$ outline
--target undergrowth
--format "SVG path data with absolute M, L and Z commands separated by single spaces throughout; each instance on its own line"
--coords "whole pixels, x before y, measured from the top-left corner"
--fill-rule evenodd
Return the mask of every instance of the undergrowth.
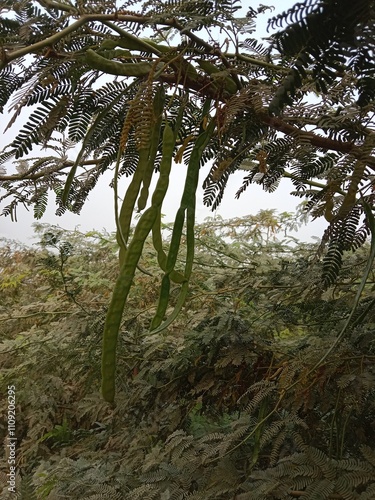
M 343 268 L 336 284 L 326 290 L 321 284 L 322 264 L 313 245 L 301 244 L 289 237 L 280 240 L 284 230 L 274 213 L 226 221 L 215 219 L 198 227 L 194 277 L 187 302 L 178 320 L 167 331 L 150 335 L 149 328 L 154 309 L 157 265 L 146 249 L 139 273 L 123 321 L 118 356 L 117 400 L 115 408 L 103 401 L 99 393 L 100 377 L 101 334 L 111 288 L 116 275 L 116 246 L 111 235 L 62 231 L 55 227 L 37 225 L 39 245 L 32 249 L 4 241 L 1 248 L 1 339 L 0 350 L 1 382 L 3 394 L 9 384 L 16 387 L 17 419 L 17 498 L 26 499 L 203 499 L 371 499 L 375 498 L 375 413 L 374 272 L 368 283 L 344 340 L 323 360 L 346 320 L 365 264 L 367 248 L 345 255 Z M 14 498 L 7 488 L 7 464 L 0 471 L 4 498 Z M 7 422 L 1 419 L 1 434 L 6 450 Z M 1 402 L 1 415 L 6 415 L 6 399 Z M 164 226 L 164 236 L 169 238 L 169 226 Z

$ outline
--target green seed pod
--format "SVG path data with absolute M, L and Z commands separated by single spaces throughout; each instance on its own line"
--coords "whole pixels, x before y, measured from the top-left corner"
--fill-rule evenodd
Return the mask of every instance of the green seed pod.
M 139 77 L 143 77 L 147 76 L 150 72 L 152 68 L 151 64 L 147 62 L 131 63 L 122 63 L 110 60 L 100 55 L 91 49 L 86 50 L 86 61 L 89 66 L 94 69 L 110 74 L 118 76 Z

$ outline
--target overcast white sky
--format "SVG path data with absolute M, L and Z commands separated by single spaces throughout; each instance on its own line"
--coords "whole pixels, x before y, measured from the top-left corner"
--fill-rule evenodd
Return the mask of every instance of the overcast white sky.
M 272 194 L 266 193 L 257 185 L 250 185 L 238 201 L 234 195 L 241 185 L 245 172 L 239 172 L 232 175 L 229 182 L 221 205 L 215 213 L 203 205 L 203 189 L 198 190 L 197 209 L 197 221 L 201 222 L 207 217 L 217 214 L 225 218 L 237 217 L 249 214 L 256 214 L 259 210 L 273 208 L 281 212 L 288 211 L 293 212 L 301 200 L 289 194 L 293 189 L 291 182 L 287 179 L 283 179 L 278 189 Z M 59 226 L 68 229 L 77 228 L 81 231 L 100 230 L 104 229 L 111 232 L 115 230 L 113 192 L 109 186 L 112 176 L 109 171 L 102 178 L 90 196 L 80 215 L 67 213 L 60 217 L 54 214 L 55 209 L 52 197 L 48 208 L 43 218 L 39 221 Z M 9 217 L 0 216 L 0 236 L 21 241 L 25 243 L 32 243 L 33 230 L 32 225 L 35 221 L 32 213 L 20 208 L 18 212 L 18 222 L 12 222 Z M 174 166 L 171 181 L 171 186 L 163 207 L 166 222 L 172 221 L 181 196 L 186 169 L 184 165 L 179 164 Z M 321 236 L 326 225 L 324 221 L 319 220 L 310 223 L 299 231 L 297 236 L 302 240 L 307 240 L 312 236 Z M 0 131 L 1 135 L 0 144 L 0 150 L 11 141 L 17 131 L 16 127 L 22 126 L 22 121 L 18 120 L 11 130 L 4 134 L 4 130 L 9 120 L 9 116 L 5 115 L 1 120 Z M 262 5 L 276 5 L 273 14 L 286 10 L 296 2 L 291 0 L 263 0 Z M 121 179 L 118 191 L 125 193 L 127 183 L 127 179 Z M 244 9 L 251 7 L 256 8 L 260 3 L 251 1 L 242 4 Z M 208 166 L 201 173 L 201 185 L 208 172 Z M 271 15 L 268 11 L 264 16 L 264 26 Z M 267 36 L 264 28 L 260 32 L 260 36 Z

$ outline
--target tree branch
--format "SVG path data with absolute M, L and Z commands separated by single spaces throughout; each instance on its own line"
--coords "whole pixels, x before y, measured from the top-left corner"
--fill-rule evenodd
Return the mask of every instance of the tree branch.
M 283 177 L 288 178 L 292 180 L 299 180 L 299 181 L 312 187 L 316 187 L 320 189 L 325 189 L 327 186 L 327 184 L 322 183 L 307 179 L 300 179 L 292 174 L 286 171 L 283 173 Z M 345 196 L 346 192 L 336 187 L 335 192 L 344 196 Z
M 73 32 L 86 23 L 86 19 L 82 17 L 74 23 L 44 40 L 39 41 L 34 44 L 10 52 L 3 51 L 2 55 L 2 59 L 0 62 L 0 70 L 3 69 L 11 62 L 26 55 L 36 52 L 46 47 L 54 44 L 60 40 L 65 36 Z
M 311 132 L 304 131 L 287 123 L 278 117 L 271 116 L 265 111 L 257 113 L 258 117 L 265 123 L 274 129 L 292 137 L 297 137 L 307 142 L 316 147 L 326 150 L 333 150 L 344 153 L 353 153 L 356 146 L 353 142 L 343 142 L 319 136 Z
M 252 64 L 253 65 L 261 67 L 275 71 L 287 74 L 290 72 L 290 68 L 274 64 L 273 63 L 254 58 L 249 56 L 238 53 L 239 54 L 231 53 L 224 53 L 225 57 L 229 59 L 235 59 Z
M 48 174 L 58 172 L 68 167 L 73 166 L 75 162 L 71 161 L 66 161 L 62 163 L 54 168 L 42 170 L 34 175 L 33 173 L 38 166 L 34 166 L 27 171 L 21 174 L 4 175 L 0 175 L 0 182 L 12 181 L 29 180 L 36 180 Z M 86 160 L 82 162 L 81 161 L 80 165 L 98 165 L 100 162 L 100 160 Z M 46 159 L 42 157 L 41 162 Z
M 79 11 L 69 2 L 60 2 L 53 0 L 37 0 L 39 4 L 43 7 L 47 9 L 49 8 L 71 13 L 76 13 Z
M 4 51 L 0 63 L 0 70 L 12 61 L 28 54 L 35 53 L 44 48 L 52 45 L 89 22 L 101 22 L 118 32 L 120 36 L 124 31 L 110 22 L 119 21 L 127 23 L 134 23 L 145 25 L 152 22 L 152 18 L 144 15 L 115 13 L 111 14 L 98 14 L 85 14 L 69 26 L 51 36 L 32 45 L 9 52 Z M 331 150 L 346 154 L 350 154 L 357 158 L 362 156 L 361 146 L 356 146 L 354 142 L 344 142 L 328 138 L 309 132 L 301 130 L 278 117 L 270 116 L 265 108 L 256 114 L 261 121 L 274 129 L 290 136 L 295 137 L 323 150 Z M 175 18 L 163 20 L 161 25 L 173 27 L 205 50 L 207 54 L 217 55 L 230 70 L 231 65 L 227 58 L 236 57 L 241 60 L 260 66 L 278 71 L 289 71 L 289 69 L 246 56 L 223 53 L 185 28 L 175 19 Z M 202 94 L 212 97 L 218 97 L 218 90 L 214 83 L 211 79 L 201 75 L 196 78 L 186 77 L 183 85 Z M 178 75 L 168 74 L 161 74 L 160 80 L 170 84 L 179 84 Z M 41 5 L 48 7 L 58 8 L 61 4 L 53 0 L 40 0 Z M 0 180 L 20 180 L 26 177 L 18 176 L 1 176 Z M 371 168 L 375 168 L 375 158 L 369 157 L 365 160 Z M 70 7 L 68 2 L 63 10 L 67 11 Z M 158 54 L 157 48 L 153 47 L 153 53 Z M 224 99 L 229 96 L 220 97 Z M 39 174 L 34 178 L 39 178 Z
M 37 52 L 46 47 L 53 45 L 66 36 L 75 31 L 82 26 L 90 22 L 101 21 L 101 22 L 108 21 L 120 21 L 132 23 L 136 23 L 144 25 L 151 21 L 151 18 L 140 15 L 127 15 L 115 13 L 113 14 L 84 14 L 76 21 L 69 26 L 49 37 L 33 44 L 19 49 L 9 53 L 10 52 L 3 51 L 2 56 L 2 61 L 0 61 L 0 70 L 6 67 L 11 62 L 26 55 Z M 163 25 L 171 26 L 174 22 L 166 20 Z
M 332 150 L 346 154 L 350 154 L 356 158 L 360 158 L 363 159 L 363 149 L 361 145 L 357 145 L 353 142 L 344 142 L 320 136 L 311 132 L 304 131 L 294 126 L 287 123 L 278 117 L 270 116 L 265 110 L 256 113 L 259 119 L 274 129 L 283 133 L 289 136 L 294 137 L 310 144 L 315 147 L 325 150 Z M 365 160 L 366 164 L 373 169 L 375 168 L 375 158 L 368 156 Z

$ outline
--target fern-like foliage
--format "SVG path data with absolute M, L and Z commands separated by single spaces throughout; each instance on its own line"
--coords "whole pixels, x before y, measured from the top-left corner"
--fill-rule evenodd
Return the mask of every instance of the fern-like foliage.
M 371 1 L 362 0 L 354 4 L 349 1 L 341 2 L 339 7 L 335 1 L 306 0 L 297 4 L 286 12 L 270 20 L 269 27 L 288 25 L 284 31 L 274 36 L 275 45 L 282 55 L 291 56 L 295 58 L 294 68 L 283 82 L 271 104 L 271 111 L 278 113 L 289 100 L 288 94 L 294 95 L 296 91 L 302 84 L 302 79 L 306 77 L 306 69 L 310 67 L 316 79 L 316 84 L 319 91 L 327 92 L 329 86 L 334 80 L 338 72 L 351 71 L 358 76 L 357 90 L 359 90 L 358 105 L 364 106 L 374 99 L 374 82 L 369 75 L 373 73 L 374 65 L 371 55 L 373 41 L 370 34 L 372 30 L 374 15 Z
M 135 274 L 134 291 L 122 322 L 119 346 L 118 397 L 116 408 L 105 403 L 98 392 L 100 341 L 109 294 L 116 278 L 116 243 L 113 234 L 66 232 L 59 228 L 37 223 L 38 245 L 28 249 L 4 240 L 0 246 L 2 303 L 0 313 L 3 337 L 0 347 L 1 384 L 17 386 L 18 493 L 26 498 L 160 498 L 187 498 L 210 500 L 233 498 L 278 498 L 371 499 L 374 493 L 374 395 L 375 376 L 373 358 L 374 290 L 367 286 L 356 315 L 351 318 L 347 337 L 326 357 L 350 311 L 366 259 L 367 244 L 354 253 L 344 252 L 340 280 L 323 291 L 318 285 L 323 263 L 315 259 L 316 246 L 303 244 L 286 245 L 284 229 L 294 227 L 295 221 L 265 210 L 255 216 L 225 220 L 215 218 L 196 228 L 195 271 L 186 307 L 168 332 L 150 334 L 148 330 L 159 271 L 150 240 L 146 242 L 142 264 L 153 275 Z M 6 474 L 0 473 L 1 488 L 6 488 Z M 0 408 L 5 415 L 7 401 L 3 398 Z M 182 244 L 180 259 L 184 259 L 187 248 Z M 2 426 L 1 440 L 6 440 L 6 426 Z M 173 227 L 165 225 L 162 231 L 167 235 Z M 174 284 L 171 299 L 176 300 Z
M 292 491 L 299 490 L 300 494 L 312 499 L 349 498 L 370 498 L 374 490 L 374 469 L 372 463 L 365 460 L 344 459 L 340 460 L 332 460 L 321 451 L 312 447 L 303 447 L 303 452 L 295 454 L 281 461 L 275 468 L 257 472 L 253 474 L 253 480 L 246 483 L 243 488 L 249 492 L 239 495 L 240 499 L 260 499 L 272 494 L 279 498 L 289 498 Z M 368 455 L 368 451 L 364 448 L 363 453 Z

